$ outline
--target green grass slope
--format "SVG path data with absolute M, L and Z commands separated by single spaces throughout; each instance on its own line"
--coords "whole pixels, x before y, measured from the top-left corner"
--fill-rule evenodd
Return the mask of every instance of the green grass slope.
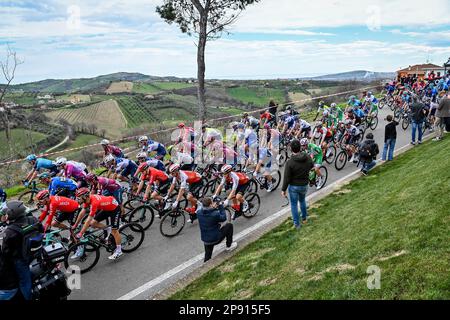
M 395 161 L 374 169 L 370 175 L 357 180 L 312 206 L 309 211 L 312 220 L 299 231 L 292 230 L 290 219 L 236 255 L 170 298 L 175 299 L 450 299 L 450 253 L 448 244 L 450 239 L 450 175 L 448 157 L 450 153 L 450 138 L 438 143 L 428 142 L 398 157 Z M 367 283 L 369 275 L 366 270 L 371 266 L 377 266 L 381 269 L 380 289 L 368 290 Z

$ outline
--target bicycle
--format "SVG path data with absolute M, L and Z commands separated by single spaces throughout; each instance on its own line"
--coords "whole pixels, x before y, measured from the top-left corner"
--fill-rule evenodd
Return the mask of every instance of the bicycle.
M 93 269 L 98 262 L 100 257 L 100 248 L 105 248 L 107 252 L 111 253 L 115 251 L 116 247 L 114 238 L 111 233 L 107 239 L 106 230 L 100 229 L 85 233 L 84 237 L 77 243 L 72 244 L 69 248 L 64 258 L 64 264 L 66 269 L 73 265 L 78 266 L 81 274 L 83 274 Z M 125 253 L 129 253 L 138 249 L 144 241 L 145 232 L 139 224 L 135 223 L 126 223 L 128 224 L 121 225 L 118 230 L 121 236 L 121 241 L 122 251 Z M 80 249 L 82 252 L 81 256 L 75 260 L 70 258 Z
M 309 183 L 311 187 L 315 186 L 317 190 L 318 190 L 322 189 L 325 185 L 327 181 L 328 175 L 328 171 L 326 167 L 322 165 L 319 169 L 321 174 L 321 176 L 317 175 L 315 168 L 312 169 L 309 174 Z
M 248 203 L 248 209 L 244 211 L 242 209 L 242 203 L 237 211 L 233 206 L 224 208 L 227 212 L 227 217 L 228 223 L 242 215 L 246 218 L 249 219 L 255 216 L 259 211 L 261 203 L 260 196 L 256 193 L 249 193 L 244 196 L 245 201 Z M 213 200 L 217 203 L 223 203 L 219 197 Z
M 335 166 L 336 170 L 340 171 L 341 170 L 344 168 L 347 162 L 350 155 L 349 151 L 345 144 L 341 144 L 341 150 L 337 155 L 335 161 Z M 352 145 L 355 146 L 356 150 L 355 149 L 355 154 L 357 153 L 358 145 L 357 143 L 353 143 Z
M 45 189 L 37 187 L 37 185 L 36 181 L 33 181 L 26 187 L 30 189 L 30 190 L 23 192 L 18 198 L 18 200 L 29 206 L 31 208 L 37 208 L 36 204 L 35 197 L 36 194 Z M 23 183 L 26 181 L 22 181 Z
M 252 176 L 250 180 L 250 186 L 248 190 L 250 193 L 254 193 L 258 192 L 258 185 L 261 190 L 268 189 L 268 182 L 267 178 L 263 175 L 261 174 L 257 174 L 259 175 L 255 178 L 252 174 L 254 173 L 251 171 L 247 170 L 245 173 L 250 176 Z M 279 170 L 275 170 L 277 171 L 271 172 L 272 180 L 272 191 L 275 191 L 279 186 L 281 182 L 281 173 Z

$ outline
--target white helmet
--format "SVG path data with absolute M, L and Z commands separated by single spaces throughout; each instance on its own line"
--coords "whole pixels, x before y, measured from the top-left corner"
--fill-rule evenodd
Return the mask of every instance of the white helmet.
M 145 152 L 139 152 L 136 157 L 138 159 L 143 158 L 147 158 L 147 153 Z
M 104 161 L 105 163 L 109 163 L 113 161 L 115 159 L 113 155 L 112 154 L 108 154 L 108 155 L 104 157 Z
M 148 137 L 146 136 L 140 136 L 139 138 L 139 142 L 148 141 Z
M 338 105 L 336 103 L 332 103 L 331 106 L 331 108 L 334 108 Z
M 63 157 L 58 157 L 55 162 L 56 167 L 57 166 L 61 166 L 66 164 L 67 163 L 67 159 Z
M 109 145 L 110 143 L 110 141 L 106 139 L 104 139 L 101 141 L 101 145 Z

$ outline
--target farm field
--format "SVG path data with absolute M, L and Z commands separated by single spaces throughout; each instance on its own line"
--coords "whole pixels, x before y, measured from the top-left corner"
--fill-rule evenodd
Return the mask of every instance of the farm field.
M 133 82 L 125 81 L 121 81 L 119 82 L 113 82 L 105 92 L 108 94 L 125 93 L 131 93 L 133 89 Z
M 285 101 L 284 93 L 281 89 L 276 89 L 256 87 L 239 87 L 235 88 L 228 88 L 226 91 L 231 97 L 248 104 L 253 104 L 253 105 L 262 107 L 263 106 L 268 105 L 269 101 L 273 99 L 274 100 L 279 103 L 284 103 Z
M 157 87 L 154 85 L 147 83 L 141 83 L 137 82 L 139 83 L 134 83 L 133 87 L 132 92 L 136 93 L 151 94 L 155 94 L 161 92 L 161 90 Z
M 298 102 L 296 101 L 300 101 L 304 99 L 310 98 L 311 96 L 304 93 L 296 92 L 289 92 L 289 97 L 290 101 L 294 102 L 295 104 L 300 105 L 304 104 L 306 102 Z
M 67 102 L 82 103 L 87 102 L 91 102 L 91 96 L 89 95 L 77 94 L 73 94 L 71 95 L 65 95 L 57 97 L 56 98 L 56 99 L 61 100 Z
M 10 93 L 5 96 L 4 101 L 7 102 L 13 102 L 20 105 L 32 105 L 38 102 L 37 97 L 36 99 L 36 94 L 32 93 Z
M 192 84 L 181 82 L 161 82 L 155 81 L 157 82 L 152 82 L 152 84 L 159 88 L 163 90 L 172 90 L 188 88 L 196 86 L 196 84 Z
M 99 130 L 104 129 L 109 137 L 115 138 L 120 137 L 122 130 L 126 128 L 126 120 L 123 116 L 117 103 L 115 100 L 108 100 L 85 107 L 72 109 L 65 108 L 63 109 L 46 113 L 47 116 L 54 120 L 63 119 L 72 124 L 78 123 L 95 124 Z
M 32 143 L 35 144 L 40 141 L 41 141 L 47 137 L 46 135 L 38 132 L 21 129 L 12 129 L 11 132 L 13 147 L 14 150 L 24 150 L 33 151 L 29 149 L 30 145 L 30 138 L 31 136 Z M 8 153 L 9 149 L 6 138 L 4 130 L 0 130 L 0 154 L 4 155 Z

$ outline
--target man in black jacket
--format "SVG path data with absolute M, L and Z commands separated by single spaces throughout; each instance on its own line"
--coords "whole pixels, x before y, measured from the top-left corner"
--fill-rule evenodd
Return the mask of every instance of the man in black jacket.
M 29 267 L 29 257 L 23 257 L 23 235 L 15 229 L 22 228 L 39 222 L 35 217 L 26 217 L 26 208 L 22 202 L 13 200 L 6 203 L 1 210 L 1 222 L 7 222 L 8 226 L 4 232 L 2 245 L 0 253 L 0 300 L 9 300 L 15 297 L 19 290 L 25 300 L 31 300 L 32 283 L 31 274 Z M 39 225 L 40 233 L 44 229 Z
M 213 252 L 214 246 L 220 243 L 226 238 L 226 250 L 229 251 L 233 250 L 237 247 L 237 243 L 233 241 L 233 226 L 231 223 L 227 223 L 221 226 L 221 223 L 225 222 L 227 219 L 226 211 L 222 205 L 218 206 L 210 197 L 202 199 L 202 200 L 197 211 L 197 216 L 201 233 L 201 239 L 204 243 L 205 253 L 204 262 L 210 260 Z
M 412 127 L 412 136 L 411 145 L 415 145 L 416 130 L 418 130 L 418 144 L 422 144 L 422 138 L 423 132 L 422 128 L 426 117 L 426 111 L 424 107 L 423 103 L 420 102 L 417 97 L 414 97 L 414 101 L 411 107 Z
M 306 195 L 308 190 L 309 178 L 309 172 L 314 166 L 311 158 L 304 152 L 300 153 L 300 143 L 297 139 L 291 142 L 291 148 L 293 155 L 286 164 L 284 175 L 282 190 L 282 196 L 287 197 L 287 190 L 289 187 L 289 194 L 293 221 L 295 229 L 300 229 L 301 225 L 299 219 L 298 204 L 299 202 L 302 214 L 302 220 L 305 224 L 307 220 Z
M 366 140 L 360 145 L 359 152 L 359 157 L 362 164 L 362 168 L 361 172 L 365 175 L 367 175 L 370 170 L 376 165 L 376 157 L 379 152 L 379 148 L 377 144 L 375 143 L 373 134 L 369 133 L 368 135 L 367 133 Z

